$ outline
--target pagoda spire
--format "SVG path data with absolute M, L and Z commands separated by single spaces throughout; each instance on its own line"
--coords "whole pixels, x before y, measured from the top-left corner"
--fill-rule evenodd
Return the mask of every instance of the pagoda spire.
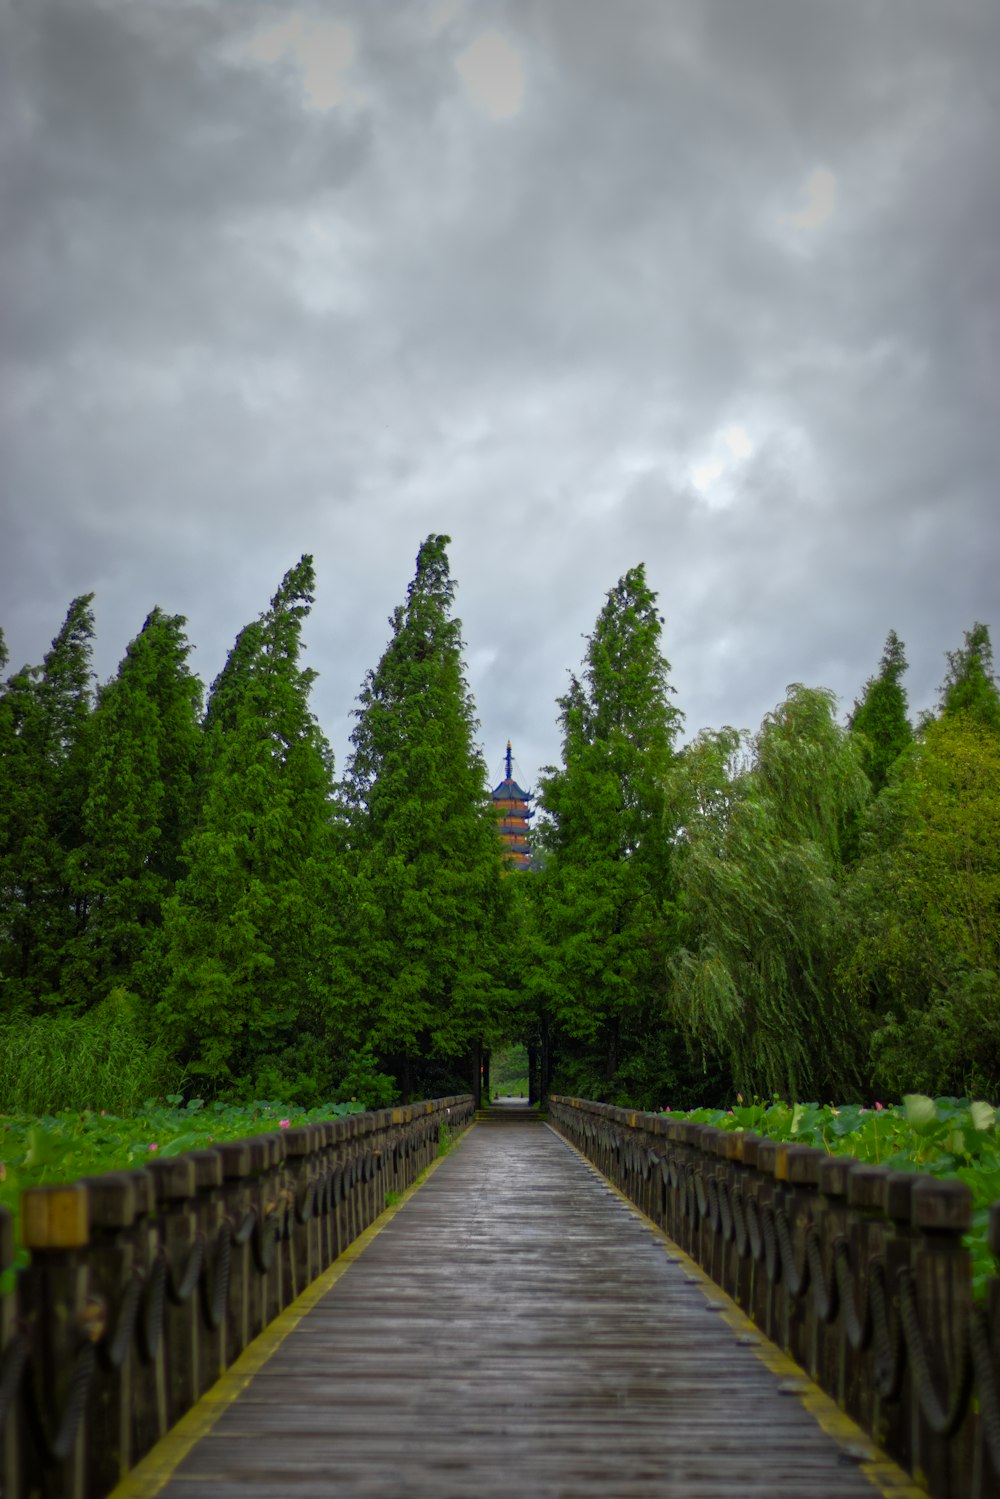
M 534 814 L 531 808 L 531 793 L 522 789 L 514 779 L 511 740 L 507 740 L 504 762 L 505 777 L 493 791 L 492 796 L 501 841 L 508 868 L 523 870 L 531 865 L 531 852 L 528 836 L 530 820 Z

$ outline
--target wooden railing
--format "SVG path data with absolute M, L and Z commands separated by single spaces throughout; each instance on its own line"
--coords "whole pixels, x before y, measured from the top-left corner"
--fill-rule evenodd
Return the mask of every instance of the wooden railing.
M 0 1299 L 0 1493 L 7 1499 L 100 1499 L 203 1394 L 246 1346 L 380 1214 L 388 1193 L 406 1189 L 436 1155 L 442 1129 L 459 1133 L 474 1120 L 472 1096 L 460 1096 L 343 1118 L 318 1125 L 282 1130 L 153 1162 L 143 1170 L 109 1173 L 66 1186 L 30 1189 L 21 1197 L 22 1236 L 31 1261 Z M 0 1272 L 9 1271 L 15 1258 L 10 1213 L 0 1208 Z
M 980 1499 L 1000 1495 L 1000 1363 L 1000 1281 L 991 1279 L 984 1305 L 973 1301 L 970 1257 L 962 1242 L 971 1225 L 971 1193 L 963 1183 L 867 1165 L 814 1148 L 796 1147 L 743 1133 L 562 1097 L 551 1097 L 549 1122 L 683 1249 L 891 1455 L 928 1487 L 935 1499 Z M 990 1246 L 1000 1254 L 1000 1202 L 990 1212 Z

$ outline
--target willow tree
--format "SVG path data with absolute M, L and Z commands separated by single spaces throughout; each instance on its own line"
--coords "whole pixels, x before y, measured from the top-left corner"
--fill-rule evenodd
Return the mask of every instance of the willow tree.
M 842 942 L 840 912 L 844 879 L 843 848 L 870 795 L 859 744 L 837 723 L 832 693 L 794 685 L 785 701 L 767 716 L 752 744 L 749 764 L 735 768 L 717 754 L 701 807 L 693 809 L 681 843 L 680 873 L 685 915 L 685 945 L 672 960 L 673 1004 L 686 1027 L 728 1055 L 735 1084 L 745 1095 L 777 1093 L 790 1098 L 838 1097 L 857 1089 L 865 1061 L 855 1017 L 835 983 Z
M 301 629 L 313 603 L 313 559 L 306 555 L 285 576 L 268 609 L 241 632 L 226 667 L 213 688 L 205 735 L 204 795 L 198 821 L 183 850 L 186 873 L 165 907 L 163 930 L 145 981 L 159 995 L 158 1016 L 191 1074 L 217 1090 L 252 1087 L 259 1093 L 310 1096 L 329 1080 L 329 1064 L 320 1045 L 330 993 L 337 987 L 336 933 L 343 896 L 334 814 L 331 754 L 308 703 L 314 673 L 301 665 Z
M 452 613 L 456 585 L 450 575 L 446 536 L 430 534 L 420 548 L 406 599 L 390 617 L 391 637 L 380 662 L 367 676 L 361 692 L 345 789 L 350 867 L 356 879 L 349 929 L 356 980 L 349 1012 L 342 1016 L 394 1071 L 405 1095 L 416 1087 L 443 1086 L 447 1077 L 465 1073 L 481 1043 L 504 1031 L 507 996 L 503 980 L 504 909 L 501 847 L 487 790 L 485 767 L 474 737 L 478 724 L 464 672 L 461 623 Z
M 540 835 L 546 860 L 540 879 L 540 915 L 544 949 L 539 975 L 558 1052 L 557 1082 L 642 1101 L 669 1085 L 661 1049 L 668 1028 L 664 1011 L 666 960 L 675 939 L 675 896 L 672 829 L 668 815 L 667 787 L 681 715 L 672 702 L 668 662 L 661 651 L 662 618 L 642 565 L 629 570 L 610 592 L 588 639 L 583 667 L 559 701 L 563 763 L 542 773 L 539 796 L 545 817 Z

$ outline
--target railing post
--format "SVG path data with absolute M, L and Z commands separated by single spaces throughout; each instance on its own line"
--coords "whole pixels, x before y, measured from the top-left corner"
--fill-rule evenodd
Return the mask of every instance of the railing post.
M 96 1362 L 94 1343 L 104 1329 L 93 1320 L 101 1314 L 90 1296 L 86 1250 L 89 1240 L 88 1198 L 86 1188 L 77 1182 L 69 1186 L 32 1188 L 21 1194 L 22 1239 L 32 1259 L 19 1278 L 19 1290 L 28 1328 L 32 1367 L 25 1374 L 33 1384 L 33 1397 L 40 1426 L 29 1462 L 29 1486 L 45 1493 L 47 1499 L 84 1499 L 86 1481 L 83 1415 Z
M 849 1243 L 850 1287 L 847 1295 L 842 1291 L 841 1315 L 847 1336 L 848 1374 L 846 1382 L 846 1408 L 849 1414 L 867 1429 L 871 1428 L 875 1397 L 873 1359 L 870 1349 L 873 1329 L 871 1325 L 871 1282 L 875 1265 L 882 1263 L 886 1224 L 884 1213 L 885 1190 L 888 1168 L 860 1164 L 851 1173 L 848 1180 L 847 1200 L 850 1211 Z M 855 1314 L 859 1333 L 865 1333 L 860 1347 L 852 1347 L 850 1322 L 852 1308 Z
M 330 1265 L 335 1255 L 334 1238 L 333 1170 L 334 1166 L 333 1144 L 334 1134 L 332 1121 L 322 1122 L 316 1126 L 317 1152 L 315 1177 L 317 1196 L 313 1222 L 314 1233 L 313 1237 L 315 1261 L 321 1273 Z
M 217 1147 L 189 1151 L 187 1156 L 195 1168 L 195 1189 L 194 1206 L 196 1234 L 201 1237 L 203 1252 L 199 1291 L 194 1296 L 196 1306 L 195 1319 L 198 1329 L 197 1395 L 204 1394 L 225 1370 L 225 1335 L 228 1306 L 228 1282 L 231 1271 L 232 1244 L 223 1242 L 224 1205 L 223 1200 L 223 1164 Z M 213 1326 L 213 1300 L 222 1293 L 222 1279 L 226 1279 L 225 1298 L 218 1310 L 221 1314 L 217 1326 Z
M 899 1287 L 900 1275 L 908 1270 L 913 1260 L 912 1189 L 922 1178 L 919 1174 L 889 1171 L 884 1185 L 883 1212 L 886 1220 L 883 1245 L 884 1281 L 889 1349 L 874 1348 L 876 1387 L 872 1429 L 877 1441 L 905 1468 L 910 1469 L 913 1461 L 911 1445 L 911 1373 L 900 1326 Z M 896 1373 L 896 1389 L 884 1394 L 881 1386 L 891 1373 Z
M 15 1384 L 14 1379 L 18 1369 L 23 1370 L 27 1351 L 18 1329 L 18 1311 L 16 1290 L 0 1288 L 0 1374 L 6 1373 L 11 1385 L 6 1408 L 0 1411 L 0 1493 L 18 1495 L 21 1491 L 23 1448 L 23 1402 L 20 1395 L 23 1372 Z M 13 1216 L 6 1207 L 0 1206 L 0 1279 L 12 1274 L 15 1258 Z
M 253 1207 L 250 1185 L 251 1153 L 246 1141 L 221 1143 L 217 1148 L 222 1170 L 224 1207 L 232 1237 L 230 1264 L 230 1284 L 223 1330 L 222 1354 L 225 1368 L 229 1366 L 248 1344 L 251 1337 L 251 1311 L 254 1271 L 250 1238 L 254 1229 L 248 1217 Z
M 137 1184 L 127 1172 L 82 1179 L 87 1192 L 90 1233 L 88 1256 L 91 1295 L 101 1298 L 105 1309 L 105 1338 L 102 1365 L 92 1387 L 86 1420 L 88 1487 L 93 1493 L 107 1493 L 126 1475 L 134 1460 L 132 1449 L 135 1344 L 143 1271 L 136 1263 L 136 1246 L 132 1233 L 136 1217 Z
M 859 1164 L 851 1157 L 829 1156 L 820 1164 L 818 1185 L 821 1205 L 820 1234 L 824 1269 L 834 1297 L 838 1297 L 836 1274 L 836 1246 L 848 1238 L 849 1218 L 847 1196 L 849 1175 Z M 846 1407 L 847 1394 L 849 1350 L 845 1332 L 843 1311 L 841 1307 L 834 1318 L 820 1330 L 818 1356 L 819 1382 L 833 1397 L 842 1408 Z
M 785 1328 L 786 1346 L 792 1357 L 813 1374 L 818 1364 L 819 1322 L 816 1291 L 810 1284 L 812 1277 L 809 1255 L 809 1245 L 812 1234 L 818 1237 L 819 1171 L 826 1152 L 816 1147 L 794 1146 L 786 1149 L 784 1159 L 786 1187 L 783 1206 L 790 1239 L 792 1264 L 785 1271 L 786 1324 Z M 793 1285 L 793 1277 L 798 1277 L 798 1285 Z
M 1000 1491 L 1000 1443 L 997 1439 L 1000 1410 L 1000 1277 L 994 1274 L 988 1279 L 985 1312 L 985 1330 L 987 1342 L 987 1364 L 993 1389 L 987 1394 L 977 1388 L 981 1403 L 974 1457 L 976 1481 L 973 1491 L 974 1499 L 981 1499 Z M 995 1261 L 1000 1262 L 1000 1201 L 991 1206 L 989 1217 L 988 1244 Z
M 318 1273 L 313 1257 L 311 1226 L 309 1220 L 315 1199 L 315 1131 L 308 1126 L 287 1129 L 284 1133 L 285 1169 L 288 1194 L 287 1234 L 282 1246 L 283 1268 L 287 1283 L 286 1304 L 294 1300 Z
M 726 1134 L 722 1159 L 722 1176 L 725 1183 L 728 1206 L 732 1224 L 731 1236 L 724 1252 L 725 1258 L 724 1282 L 726 1291 L 739 1306 L 746 1309 L 750 1269 L 749 1247 L 746 1241 L 746 1227 L 743 1206 L 743 1182 L 746 1169 L 743 1160 L 745 1133 L 732 1131 Z
M 666 1231 L 666 1196 L 668 1176 L 663 1175 L 666 1162 L 666 1120 L 661 1116 L 657 1116 L 651 1121 L 652 1148 L 657 1158 L 651 1174 L 652 1218 L 660 1229 Z
M 761 1238 L 761 1247 L 755 1280 L 755 1297 L 752 1316 L 769 1338 L 778 1342 L 778 1303 L 781 1266 L 774 1229 L 774 1217 L 776 1201 L 775 1173 L 778 1157 L 778 1142 L 765 1138 L 758 1142 L 756 1153 L 755 1200 Z
M 151 1162 L 149 1168 L 155 1184 L 160 1248 L 166 1266 L 166 1291 L 163 1314 L 168 1416 L 168 1425 L 172 1425 L 191 1406 L 199 1391 L 199 1323 L 197 1291 L 200 1272 L 195 1276 L 196 1257 L 205 1250 L 198 1247 L 194 1203 L 196 1177 L 194 1163 L 183 1155 Z
M 970 1258 L 961 1240 L 972 1224 L 972 1194 L 962 1181 L 923 1178 L 912 1188 L 913 1239 L 912 1280 L 915 1319 L 908 1319 L 904 1284 L 901 1309 L 912 1374 L 914 1465 L 924 1474 L 935 1499 L 958 1499 L 968 1493 L 971 1479 L 971 1445 L 968 1398 L 960 1401 L 969 1353 L 965 1340 L 972 1316 Z M 935 1399 L 943 1414 L 964 1404 L 953 1433 L 937 1434 L 927 1412 L 928 1397 Z M 923 1346 L 927 1368 L 921 1370 L 914 1345 L 919 1340 Z

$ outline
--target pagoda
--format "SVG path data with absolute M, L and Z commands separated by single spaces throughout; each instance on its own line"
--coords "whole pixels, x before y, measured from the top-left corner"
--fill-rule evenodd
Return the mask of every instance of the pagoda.
M 530 805 L 530 794 L 520 787 L 513 777 L 511 743 L 508 739 L 505 757 L 505 777 L 493 791 L 492 797 L 498 820 L 498 826 L 506 860 L 509 866 L 518 870 L 527 870 L 531 862 L 531 854 L 528 839 L 529 821 L 533 815 Z

